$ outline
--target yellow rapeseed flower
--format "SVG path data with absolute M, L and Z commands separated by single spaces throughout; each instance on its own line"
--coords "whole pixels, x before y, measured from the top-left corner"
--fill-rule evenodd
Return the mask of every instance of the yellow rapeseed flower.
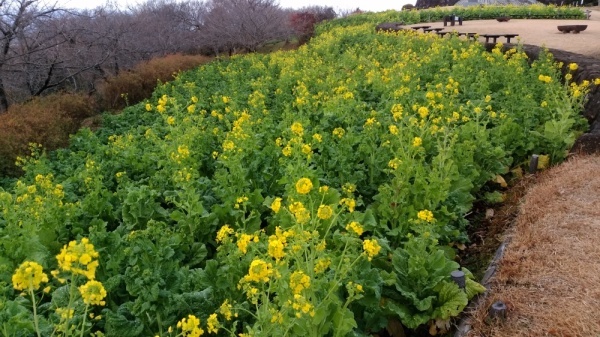
M 267 251 L 269 255 L 278 261 L 285 257 L 285 251 L 284 253 L 285 244 L 275 235 L 273 235 L 269 237 L 268 251 L 267 249 Z
M 310 277 L 303 272 L 301 271 L 294 271 L 290 277 L 290 289 L 291 287 L 293 293 L 296 294 L 300 294 L 304 289 L 308 289 L 310 286 Z
M 317 217 L 323 220 L 326 220 L 332 217 L 333 213 L 333 211 L 331 207 L 327 205 L 320 205 L 317 212 Z
M 420 220 L 428 222 L 432 222 L 435 220 L 432 212 L 426 209 L 418 212 L 417 216 Z
M 236 244 L 238 248 L 243 254 L 247 253 L 248 244 L 252 241 L 256 242 L 257 240 L 258 242 L 258 237 L 254 235 L 245 234 L 241 234 Z
M 316 247 L 316 251 L 320 252 L 325 250 L 325 249 L 327 245 L 325 240 L 322 240 Z
M 296 135 L 300 137 L 303 135 L 304 130 L 302 124 L 298 122 L 294 122 L 291 127 L 291 131 Z
M 578 69 L 578 65 L 575 63 L 570 63 L 568 66 L 570 71 L 574 71 Z
M 332 133 L 334 134 L 332 135 L 339 137 L 337 138 L 342 138 L 344 136 L 345 132 L 346 131 L 342 128 L 338 127 L 339 128 L 335 128 Z
M 393 117 L 395 121 L 397 121 L 402 118 L 403 108 L 404 107 L 400 104 L 394 104 L 391 109 L 391 112 Z
M 299 318 L 304 314 L 309 314 L 312 318 L 315 314 L 314 310 L 314 306 L 301 295 L 295 293 L 294 297 L 294 301 L 292 304 L 292 308 L 297 311 L 296 312 L 295 316 Z
M 282 198 L 278 197 L 276 197 L 271 204 L 270 207 L 275 213 L 278 213 L 280 211 Z
M 414 137 L 413 141 L 412 143 L 413 147 L 418 147 L 422 145 L 422 138 L 418 137 Z
M 179 145 L 177 151 L 181 159 L 189 157 L 190 153 L 189 148 L 185 145 Z
M 356 203 L 354 199 L 350 198 L 342 198 L 339 203 L 340 205 L 344 205 L 349 208 L 348 209 L 350 213 L 354 212 L 356 205 Z
M 295 216 L 297 222 L 301 224 L 307 223 L 310 220 L 311 216 L 310 211 L 305 208 L 301 208 L 294 212 L 294 216 Z
M 398 169 L 399 165 L 401 164 L 401 160 L 394 158 L 388 162 L 388 167 L 389 167 L 395 170 Z
M 216 241 L 218 243 L 222 242 L 228 239 L 230 235 L 234 233 L 234 231 L 229 225 L 225 225 L 221 227 L 217 234 Z
M 351 231 L 355 233 L 359 236 L 363 234 L 364 230 L 363 228 L 358 222 L 354 221 L 352 222 L 351 222 L 346 226 L 346 230 Z
M 82 238 L 80 242 L 72 241 L 67 245 L 63 246 L 60 253 L 56 257 L 58 261 L 59 268 L 63 271 L 86 276 L 87 278 L 91 280 L 95 279 L 95 272 L 98 265 L 97 259 L 99 255 L 95 250 L 93 244 L 91 244 L 87 238 Z
M 55 309 L 56 314 L 60 316 L 61 320 L 68 320 L 74 317 L 74 309 L 58 308 Z
M 376 118 L 374 117 L 372 117 L 367 119 L 364 125 L 366 127 L 373 126 L 376 122 Z
M 222 147 L 225 152 L 227 151 L 231 151 L 235 148 L 235 144 L 234 142 L 230 140 L 226 140 L 225 142 L 224 140 Z
M 248 274 L 242 279 L 247 282 L 264 282 L 264 283 L 268 282 L 273 273 L 272 266 L 271 264 L 264 261 L 260 259 L 254 259 L 251 263 L 249 269 Z
M 300 178 L 296 183 L 295 188 L 296 186 L 296 191 L 300 194 L 308 194 L 311 190 L 313 188 L 313 184 L 309 178 Z
M 369 261 L 371 261 L 373 257 L 377 255 L 379 252 L 381 248 L 376 239 L 368 239 L 363 241 L 363 249 Z
M 356 185 L 351 183 L 345 183 L 342 187 L 342 189 L 345 193 L 350 194 L 354 193 L 356 190 Z
M 12 276 L 12 280 L 13 286 L 16 290 L 31 290 L 31 291 L 39 289 L 42 283 L 48 283 L 48 276 L 44 273 L 41 265 L 35 262 L 29 261 L 25 261 L 17 268 L 15 272 Z
M 95 280 L 91 280 L 78 288 L 84 303 L 88 305 L 105 305 L 104 297 L 105 299 L 107 293 L 102 284 Z
M 217 314 L 215 313 L 214 313 L 210 315 L 207 320 L 207 329 L 208 333 L 217 333 L 220 326 L 219 322 L 217 318 Z
M 545 83 L 549 83 L 552 82 L 552 78 L 549 76 L 547 76 L 540 74 L 538 77 L 539 80 Z
M 279 324 L 283 323 L 283 316 L 280 312 L 272 308 L 268 310 L 271 312 L 271 318 L 270 322 L 273 323 L 279 323 Z
M 302 147 L 302 152 L 310 157 L 311 153 L 312 155 L 312 150 L 310 145 L 308 144 L 303 144 Z
M 319 274 L 325 271 L 330 266 L 331 262 L 331 260 L 329 259 L 320 259 L 315 262 L 314 272 L 317 274 Z
M 292 148 L 288 145 L 282 149 L 282 154 L 287 157 L 289 157 L 290 156 L 292 152 Z
M 200 326 L 200 320 L 196 316 L 192 315 L 188 315 L 188 317 L 181 320 L 177 323 L 177 328 L 180 328 L 182 331 L 182 336 L 196 337 L 200 337 L 204 334 L 204 330 Z
M 230 305 L 227 299 L 226 299 L 221 306 L 220 305 L 219 311 L 225 318 L 227 321 L 231 320 L 234 315 L 232 313 L 232 308 L 233 308 L 231 304 Z

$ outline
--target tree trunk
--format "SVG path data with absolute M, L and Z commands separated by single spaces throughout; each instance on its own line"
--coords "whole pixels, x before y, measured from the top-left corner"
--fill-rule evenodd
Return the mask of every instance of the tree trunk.
M 8 101 L 6 96 L 6 92 L 4 88 L 4 84 L 1 75 L 0 78 L 0 114 L 5 113 L 7 112 L 8 108 Z

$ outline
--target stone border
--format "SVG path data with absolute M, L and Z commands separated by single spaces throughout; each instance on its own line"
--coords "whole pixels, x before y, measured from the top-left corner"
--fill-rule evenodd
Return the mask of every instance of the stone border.
M 476 310 L 486 298 L 491 290 L 489 284 L 497 269 L 498 265 L 504 254 L 506 248 L 510 241 L 510 236 L 503 241 L 497 250 L 480 283 L 487 289 L 484 293 L 477 296 L 475 300 L 471 301 L 463 311 L 463 316 L 456 327 L 456 332 L 454 333 L 454 337 L 465 337 L 471 330 L 471 317 L 469 312 Z M 508 230 L 513 226 L 514 222 L 513 220 Z

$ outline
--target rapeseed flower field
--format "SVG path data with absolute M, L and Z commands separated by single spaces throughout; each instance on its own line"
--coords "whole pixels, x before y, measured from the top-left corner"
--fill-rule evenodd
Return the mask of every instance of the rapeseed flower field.
M 553 163 L 559 162 L 586 124 L 580 114 L 588 88 L 599 83 L 575 83 L 561 76 L 561 68 L 548 52 L 532 61 L 518 46 L 505 51 L 499 43 L 490 53 L 480 44 L 456 37 L 412 32 L 377 33 L 369 22 L 325 28 L 308 44 L 295 51 L 240 56 L 216 61 L 180 75 L 172 82 L 159 85 L 152 99 L 106 117 L 102 130 L 83 130 L 72 137 L 70 148 L 49 153 L 32 144 L 32 157 L 19 159 L 25 175 L 0 191 L 0 333 L 12 336 L 90 335 L 97 336 L 365 336 L 380 330 L 393 320 L 412 330 L 422 326 L 441 332 L 465 307 L 470 299 L 483 290 L 468 270 L 455 261 L 456 249 L 466 242 L 467 216 L 475 199 L 501 199 L 502 187 L 495 182 L 524 166 L 532 153 L 544 155 Z M 466 273 L 465 289 L 450 280 L 450 272 L 459 269 Z

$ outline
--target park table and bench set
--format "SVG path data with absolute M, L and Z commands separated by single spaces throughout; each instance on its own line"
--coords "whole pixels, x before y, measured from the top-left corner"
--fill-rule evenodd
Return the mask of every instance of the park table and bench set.
M 426 33 L 430 32 L 434 32 L 442 37 L 447 34 L 456 34 L 459 36 L 465 36 L 469 39 L 475 40 L 477 33 L 461 33 L 457 32 L 443 31 L 444 28 L 431 28 L 431 26 L 423 25 L 419 26 L 415 26 L 409 27 L 415 30 L 422 29 Z M 511 43 L 511 39 L 515 38 L 519 36 L 518 34 L 481 34 L 478 36 L 485 38 L 487 43 L 497 43 L 497 39 L 502 37 L 506 38 L 506 43 Z M 462 25 L 462 20 L 460 20 L 460 25 Z
M 377 31 L 398 31 L 408 29 L 418 30 L 422 29 L 424 33 L 429 33 L 433 32 L 437 34 L 441 37 L 445 36 L 447 34 L 455 34 L 459 36 L 464 36 L 471 40 L 476 40 L 478 36 L 484 38 L 486 43 L 497 43 L 497 39 L 504 37 L 507 43 L 511 43 L 511 39 L 518 37 L 518 34 L 484 34 L 444 31 L 443 27 L 433 28 L 429 25 L 421 25 L 408 27 L 404 27 L 404 22 L 398 22 L 396 23 L 385 23 L 379 24 L 376 28 Z M 454 15 L 444 16 L 444 26 L 450 25 L 453 26 L 457 23 L 462 26 L 463 22 L 461 17 Z

